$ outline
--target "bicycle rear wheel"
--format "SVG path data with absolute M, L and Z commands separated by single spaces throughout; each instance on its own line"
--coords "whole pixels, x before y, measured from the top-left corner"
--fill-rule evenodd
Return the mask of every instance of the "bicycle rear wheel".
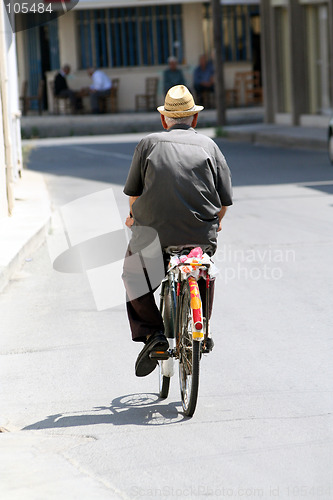
M 201 342 L 192 339 L 192 321 L 190 289 L 187 280 L 183 286 L 181 297 L 178 334 L 179 334 L 178 344 L 179 346 L 179 379 L 182 404 L 185 415 L 190 417 L 193 416 L 197 402 L 199 383 L 200 352 Z

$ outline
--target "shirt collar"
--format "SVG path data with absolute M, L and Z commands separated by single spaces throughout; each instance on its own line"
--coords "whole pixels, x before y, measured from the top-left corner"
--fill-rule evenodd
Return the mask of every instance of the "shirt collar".
M 180 123 L 181 124 L 176 124 L 169 128 L 167 132 L 177 129 L 189 130 L 194 131 L 194 129 L 188 125 Z

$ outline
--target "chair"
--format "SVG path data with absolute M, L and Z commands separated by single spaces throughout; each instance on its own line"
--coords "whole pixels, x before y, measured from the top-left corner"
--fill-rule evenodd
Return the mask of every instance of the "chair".
M 142 109 L 147 111 L 152 110 L 156 110 L 157 104 L 157 90 L 159 78 L 155 77 L 147 77 L 145 85 L 146 89 L 145 90 L 145 94 L 137 95 L 135 96 L 135 100 L 136 112 Z
M 205 90 L 201 92 L 201 101 L 203 101 L 199 103 L 203 105 L 205 109 L 213 109 L 216 107 L 215 98 L 215 92 L 213 91 Z M 199 102 L 199 100 L 197 97 L 197 101 Z
M 241 94 L 242 86 L 244 78 L 244 72 L 237 72 L 235 73 L 234 82 L 234 87 L 231 89 L 225 89 L 226 106 L 229 107 L 236 107 L 240 105 L 241 99 Z
M 118 98 L 119 78 L 114 78 L 116 79 L 112 79 L 112 86 L 108 95 L 99 98 L 99 107 L 101 112 L 104 113 L 108 112 L 108 108 L 110 108 L 110 113 L 117 113 L 118 111 Z
M 42 114 L 43 106 L 44 92 L 45 82 L 41 78 L 38 85 L 37 95 L 28 96 L 28 82 L 24 81 L 22 85 L 22 95 L 20 96 L 20 100 L 22 107 L 22 115 L 27 115 L 28 111 L 29 111 L 31 102 L 37 101 L 38 105 L 38 112 L 40 116 Z
M 52 81 L 50 82 L 49 83 L 49 90 L 53 100 L 53 106 L 52 106 L 54 115 L 55 114 L 59 115 L 61 110 L 65 114 L 71 114 L 72 110 L 70 101 L 69 97 L 64 97 L 56 96 L 54 92 L 54 82 Z
M 244 74 L 244 89 L 245 105 L 258 104 L 262 103 L 263 93 L 260 81 L 260 71 L 249 71 Z

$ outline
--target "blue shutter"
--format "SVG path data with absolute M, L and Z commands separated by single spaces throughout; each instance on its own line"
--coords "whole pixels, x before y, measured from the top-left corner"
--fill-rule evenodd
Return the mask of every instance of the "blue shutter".
M 27 39 L 29 75 L 28 88 L 29 95 L 37 95 L 38 88 L 39 82 L 42 76 L 41 61 L 40 41 L 39 32 L 39 26 L 31 28 L 25 32 Z M 31 106 L 32 109 L 37 109 L 38 101 L 32 101 Z
M 50 64 L 51 70 L 59 69 L 60 65 L 59 51 L 58 28 L 58 19 L 56 18 L 49 23 L 49 32 L 50 54 Z

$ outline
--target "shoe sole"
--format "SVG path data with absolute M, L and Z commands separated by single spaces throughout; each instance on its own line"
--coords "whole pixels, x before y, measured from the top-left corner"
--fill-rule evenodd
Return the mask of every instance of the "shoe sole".
M 156 355 L 162 356 L 166 352 L 169 347 L 167 340 L 164 344 L 158 341 L 154 344 L 148 345 L 146 351 L 145 348 L 140 352 L 136 362 L 135 368 L 135 372 L 136 376 L 141 377 L 149 375 L 156 367 L 158 363 L 157 359 L 167 359 L 158 357 Z

